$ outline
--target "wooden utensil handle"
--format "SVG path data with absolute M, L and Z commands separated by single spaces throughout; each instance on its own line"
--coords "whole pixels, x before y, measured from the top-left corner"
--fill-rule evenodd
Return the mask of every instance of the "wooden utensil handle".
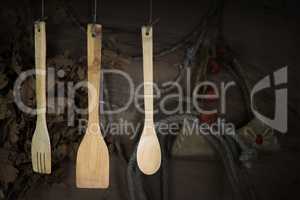
M 35 23 L 35 58 L 36 78 L 36 98 L 37 110 L 38 116 L 45 116 L 46 110 L 46 33 L 45 22 L 41 21 L 39 21 Z
M 101 25 L 97 24 L 89 24 L 88 27 L 87 35 L 88 41 L 87 45 L 88 51 L 88 80 L 89 84 L 88 89 L 89 87 L 88 96 L 89 119 L 89 123 L 96 124 L 100 123 L 99 122 L 99 104 L 100 82 L 100 75 L 101 61 L 102 33 L 102 29 Z
M 144 100 L 145 118 L 145 122 L 152 122 L 154 121 L 153 116 L 153 44 L 152 27 L 147 26 L 143 26 L 142 29 L 142 36 L 143 56 L 143 65 L 144 85 Z

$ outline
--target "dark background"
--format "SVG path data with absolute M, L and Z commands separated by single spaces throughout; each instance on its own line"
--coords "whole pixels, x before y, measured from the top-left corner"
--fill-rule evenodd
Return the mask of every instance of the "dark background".
M 249 76 L 250 81 L 254 82 L 280 68 L 288 65 L 289 113 L 288 118 L 288 133 L 284 135 L 279 135 L 281 150 L 270 153 L 261 153 L 251 169 L 249 182 L 252 182 L 257 193 L 258 199 L 267 200 L 286 200 L 299 198 L 298 191 L 300 187 L 300 147 L 299 125 L 300 97 L 298 89 L 299 79 L 299 37 L 300 33 L 299 22 L 299 3 L 295 0 L 226 0 L 224 7 L 222 20 L 223 34 L 225 39 L 240 60 L 248 64 L 245 70 Z M 210 146 L 204 145 L 203 157 L 193 158 L 175 158 L 170 160 L 169 177 L 169 198 L 173 200 L 178 199 L 231 199 L 231 190 L 222 165 L 211 152 Z M 65 4 L 58 0 L 46 1 L 47 31 L 47 57 L 51 59 L 61 55 L 66 55 L 73 60 L 83 57 L 86 53 L 85 44 L 85 33 L 80 29 L 92 21 L 93 1 L 66 1 L 71 13 L 75 16 L 75 20 L 70 18 L 63 8 Z M 0 1 L 0 42 L 1 72 L 5 73 L 9 67 L 8 61 L 13 47 L 17 40 L 23 70 L 34 68 L 34 50 L 31 41 L 33 41 L 33 22 L 40 17 L 41 9 L 41 1 L 25 0 Z M 110 49 L 112 41 L 117 40 L 118 46 L 113 50 L 129 55 L 139 55 L 141 51 L 140 37 L 139 33 L 140 27 L 148 22 L 148 14 L 149 6 L 147 0 L 133 1 L 99 0 L 98 20 L 103 26 L 103 32 L 104 48 Z M 27 199 L 121 199 L 129 199 L 128 195 L 126 177 L 126 166 L 118 155 L 112 154 L 111 169 L 111 185 L 108 191 L 95 190 L 89 191 L 76 189 L 74 182 L 74 163 L 66 158 L 61 166 L 64 175 L 52 185 L 47 184 L 47 179 L 28 191 L 22 198 Z M 199 22 L 208 9 L 210 0 L 200 0 L 196 1 L 153 1 L 153 19 L 159 18 L 159 22 L 154 25 L 154 46 L 156 52 L 168 47 L 184 38 Z M 155 68 L 156 81 L 161 82 L 167 81 L 174 76 L 175 72 L 172 65 L 182 59 L 178 54 L 157 60 Z M 229 103 L 230 119 L 241 126 L 245 117 L 245 112 L 240 96 L 236 94 Z M 111 100 L 116 104 L 122 103 L 122 91 L 126 91 L 122 82 L 110 80 Z M 132 62 L 130 66 L 126 66 L 121 69 L 131 74 L 137 83 L 142 81 L 141 73 L 142 68 L 140 62 Z M 146 186 L 149 199 L 160 199 L 159 190 L 160 186 L 150 180 Z M 270 96 L 266 96 L 264 101 L 259 104 L 266 113 L 271 112 L 274 100 Z M 125 154 L 129 157 L 133 150 L 133 142 L 123 137 L 120 142 L 125 150 Z M 134 118 L 131 111 L 120 114 L 130 119 Z M 59 129 L 50 130 L 50 134 L 60 134 Z M 3 145 L 4 150 L 11 147 Z M 0 134 L 5 134 L 5 130 L 1 130 Z M 115 116 L 116 121 L 121 116 Z M 1 162 L 7 162 L 4 158 Z

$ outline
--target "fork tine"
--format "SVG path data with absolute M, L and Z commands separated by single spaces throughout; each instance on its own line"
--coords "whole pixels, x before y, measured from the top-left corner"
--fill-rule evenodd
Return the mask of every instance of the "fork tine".
M 46 174 L 50 174 L 51 172 L 51 167 L 48 162 L 52 162 L 48 160 L 49 158 L 48 154 L 46 153 L 48 152 L 36 152 L 36 155 L 34 157 L 33 162 L 34 160 L 33 165 L 34 171 L 38 173 Z
M 44 173 L 46 173 L 46 169 L 45 156 L 45 151 L 43 154 L 43 163 L 44 169 Z
M 43 167 L 42 158 L 42 154 L 40 152 L 39 154 L 40 168 L 40 172 L 43 173 Z
M 37 164 L 36 162 L 37 166 L 36 164 L 37 169 L 37 172 L 40 172 L 39 163 L 39 153 L 37 151 L 36 160 Z

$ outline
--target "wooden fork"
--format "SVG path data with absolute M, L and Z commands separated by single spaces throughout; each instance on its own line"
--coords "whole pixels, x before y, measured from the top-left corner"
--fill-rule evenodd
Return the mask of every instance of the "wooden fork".
M 78 188 L 108 188 L 109 184 L 109 156 L 108 149 L 101 132 L 99 122 L 99 101 L 100 79 L 101 57 L 101 41 L 102 37 L 101 32 L 101 25 L 95 24 L 89 24 L 87 33 L 88 43 L 88 79 L 89 83 L 88 98 L 88 106 L 89 110 L 88 125 L 85 135 L 79 147 L 77 155 L 76 170 L 76 183 Z
M 161 151 L 160 146 L 155 130 L 155 126 L 153 117 L 153 44 L 152 27 L 148 27 L 144 26 L 142 29 L 143 54 L 143 62 L 144 84 L 144 97 L 145 119 L 144 128 L 138 145 L 137 152 L 137 162 L 140 169 L 143 173 L 147 175 L 151 175 L 157 172 L 160 167 L 161 163 Z
M 36 91 L 37 113 L 37 117 L 36 128 L 32 139 L 31 152 L 32 159 L 33 171 L 38 173 L 49 174 L 51 173 L 51 149 L 49 136 L 46 121 L 46 39 L 45 22 L 40 21 L 35 23 L 35 54 L 36 76 Z

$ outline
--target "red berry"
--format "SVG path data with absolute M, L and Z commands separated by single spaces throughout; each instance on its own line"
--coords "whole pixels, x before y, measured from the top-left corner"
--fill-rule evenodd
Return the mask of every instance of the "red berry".
M 214 74 L 219 73 L 219 72 L 221 68 L 219 64 L 212 58 L 210 58 L 208 62 L 208 66 L 209 66 L 212 73 Z
M 214 123 L 217 119 L 217 114 L 200 114 L 200 122 L 203 123 L 210 124 Z
M 256 136 L 256 140 L 255 141 L 257 145 L 262 145 L 263 143 L 263 136 L 259 134 L 259 135 Z

